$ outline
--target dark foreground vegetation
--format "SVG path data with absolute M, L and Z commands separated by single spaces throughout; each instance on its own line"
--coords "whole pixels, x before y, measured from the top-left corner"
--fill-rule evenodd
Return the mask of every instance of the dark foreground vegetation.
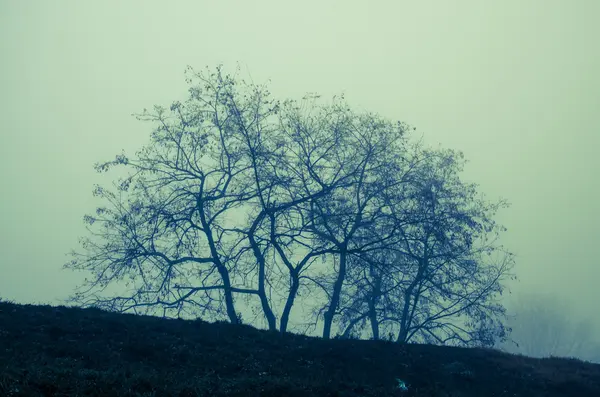
M 16 304 L 0 301 L 0 395 L 5 396 L 384 396 L 600 396 L 600 366 L 573 359 L 537 359 L 512 355 L 489 349 L 464 348 L 358 340 L 331 340 L 259 330 L 246 325 L 179 320 L 107 312 L 102 310 Z M 397 378 L 407 383 L 408 390 L 401 391 Z

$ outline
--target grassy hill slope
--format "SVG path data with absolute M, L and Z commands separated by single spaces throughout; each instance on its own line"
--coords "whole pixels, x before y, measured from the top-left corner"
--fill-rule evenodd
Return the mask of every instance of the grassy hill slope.
M 600 365 L 569 359 L 537 359 L 512 355 L 489 349 L 470 349 L 417 344 L 401 345 L 383 341 L 331 340 L 257 330 L 249 326 L 167 319 L 106 312 L 102 310 L 15 304 L 0 301 L 0 396 L 349 396 L 462 396 L 528 396 L 600 396 Z M 396 378 L 408 384 L 408 391 L 399 390 Z

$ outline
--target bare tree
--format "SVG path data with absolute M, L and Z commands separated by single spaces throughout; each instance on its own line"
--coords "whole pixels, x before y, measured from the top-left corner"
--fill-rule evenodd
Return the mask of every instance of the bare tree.
M 313 121 L 303 115 L 294 101 L 277 104 L 277 111 L 280 116 L 276 123 L 264 124 L 258 108 L 240 109 L 231 95 L 230 112 L 235 118 L 252 171 L 251 179 L 257 194 L 256 206 L 250 217 L 249 227 L 244 230 L 236 229 L 246 236 L 257 263 L 258 292 L 270 329 L 276 329 L 276 319 L 271 307 L 272 300 L 267 296 L 266 284 L 281 283 L 282 271 L 274 273 L 282 263 L 291 283 L 285 287 L 288 292 L 280 323 L 280 332 L 286 332 L 292 307 L 300 286 L 301 275 L 310 265 L 314 259 L 330 251 L 326 246 L 315 241 L 306 235 L 306 224 L 301 208 L 304 204 L 330 195 L 332 191 L 353 182 L 348 174 L 337 170 L 331 179 L 315 171 L 328 156 L 328 152 L 335 152 L 337 133 L 335 127 L 309 131 L 310 145 L 300 137 Z M 292 246 L 306 250 L 302 257 L 294 258 Z M 336 114 L 322 114 L 316 121 L 322 123 Z M 317 109 L 313 100 L 309 105 L 313 109 Z
M 291 283 L 283 312 L 281 329 L 285 332 L 303 273 L 314 259 L 332 250 L 307 233 L 305 210 L 300 206 L 330 194 L 334 190 L 354 183 L 352 172 L 342 161 L 337 170 L 327 167 L 339 153 L 342 125 L 350 113 L 341 101 L 330 107 L 315 107 L 319 117 L 305 116 L 292 100 L 282 104 L 270 99 L 266 88 L 238 81 L 218 70 L 214 73 L 197 73 L 189 68 L 190 97 L 185 103 L 175 102 L 168 111 L 156 106 L 153 113 L 145 111 L 138 117 L 158 124 L 149 144 L 132 159 L 120 154 L 115 160 L 97 165 L 97 171 L 103 172 L 114 166 L 124 166 L 134 171 L 116 187 L 117 193 L 98 187 L 96 193 L 110 203 L 108 207 L 99 208 L 95 216 L 86 216 L 85 221 L 102 232 L 91 231 L 94 239 L 84 239 L 84 253 L 72 253 L 74 258 L 64 267 L 92 271 L 98 276 L 72 297 L 73 301 L 122 311 L 158 307 L 183 309 L 188 302 L 203 308 L 202 314 L 220 312 L 222 302 L 230 322 L 240 321 L 234 303 L 234 294 L 257 295 L 269 329 L 277 328 L 269 286 L 281 280 L 281 274 L 273 273 L 282 262 L 288 271 Z M 110 283 L 119 281 L 127 274 L 135 288 L 130 296 L 103 298 L 96 294 Z M 303 258 L 291 258 L 291 244 L 303 246 L 307 251 Z M 276 254 L 280 260 L 269 257 L 270 252 Z
M 337 188 L 325 197 L 311 200 L 308 210 L 309 228 L 319 241 L 326 242 L 333 247 L 329 271 L 329 286 L 318 283 L 325 291 L 328 302 L 322 307 L 323 319 L 323 337 L 329 339 L 335 316 L 339 314 L 339 304 L 351 257 L 367 252 L 382 249 L 391 244 L 396 236 L 395 222 L 385 200 L 388 190 L 397 189 L 404 181 L 405 159 L 399 156 L 404 152 L 406 125 L 400 124 L 395 125 L 372 115 L 357 116 L 346 110 L 342 115 L 345 123 L 336 126 L 340 136 L 339 141 L 326 166 L 323 168 L 326 172 L 333 169 L 351 176 L 352 184 Z
M 175 101 L 168 111 L 158 105 L 152 113 L 146 111 L 137 117 L 159 124 L 151 137 L 151 143 L 137 153 L 133 160 L 121 154 L 113 161 L 96 165 L 97 171 L 103 172 L 116 165 L 127 166 L 133 172 L 116 186 L 116 193 L 97 186 L 95 193 L 109 202 L 110 206 L 97 209 L 96 215 L 84 217 L 88 224 L 97 227 L 90 238 L 83 239 L 84 253 L 72 253 L 74 259 L 65 267 L 92 271 L 96 277 L 71 298 L 77 302 L 123 311 L 145 307 L 183 308 L 185 303 L 202 308 L 202 314 L 220 313 L 224 307 L 226 315 L 233 324 L 240 321 L 234 303 L 234 293 L 257 294 L 257 290 L 234 285 L 234 274 L 243 274 L 242 257 L 248 247 L 240 246 L 241 235 L 226 226 L 244 206 L 256 199 L 258 192 L 248 180 L 248 175 L 252 170 L 239 144 L 239 138 L 229 111 L 228 95 L 235 81 L 222 75 L 219 69 L 205 80 L 203 87 L 191 87 L 189 100 L 184 104 Z M 134 287 L 131 296 L 104 298 L 97 296 L 109 283 L 121 281 L 126 276 Z
M 496 339 L 506 336 L 502 321 L 505 309 L 496 299 L 502 291 L 501 281 L 510 275 L 513 259 L 497 242 L 498 233 L 502 230 L 492 219 L 497 209 L 503 206 L 503 202 L 491 204 L 477 198 L 476 186 L 461 183 L 458 174 L 461 169 L 460 154 L 450 151 L 438 151 L 422 150 L 417 173 L 413 173 L 411 183 L 404 186 L 401 200 L 397 200 L 392 208 L 399 221 L 402 237 L 398 243 L 376 257 L 362 256 L 370 271 L 359 275 L 361 294 L 352 293 L 348 305 L 355 313 L 353 317 L 350 311 L 347 324 L 353 324 L 353 318 L 370 318 L 373 337 L 379 338 L 379 325 L 385 325 L 388 331 L 396 329 L 398 342 L 420 341 L 443 344 L 475 344 L 492 345 Z
M 120 311 L 163 311 L 163 315 L 187 313 L 208 317 L 226 316 L 232 323 L 240 322 L 239 298 L 244 300 L 269 329 L 287 333 L 294 304 L 312 305 L 318 315 L 308 320 L 315 325 L 323 319 L 323 338 L 330 338 L 336 325 L 346 337 L 368 325 L 375 340 L 384 332 L 396 332 L 398 341 L 421 340 L 442 343 L 487 343 L 504 331 L 496 320 L 504 311 L 493 299 L 512 263 L 509 254 L 495 262 L 485 258 L 503 251 L 487 238 L 500 230 L 490 218 L 501 204 L 492 205 L 476 198 L 476 188 L 459 181 L 460 162 L 454 152 L 426 150 L 408 143 L 408 125 L 390 122 L 375 115 L 352 112 L 342 97 L 322 105 L 315 96 L 306 96 L 303 102 L 272 100 L 266 87 L 247 83 L 221 71 L 197 73 L 188 69 L 189 98 L 166 109 L 156 106 L 153 112 L 144 111 L 138 118 L 157 124 L 149 143 L 132 158 L 122 155 L 95 167 L 100 173 L 118 165 L 130 171 L 109 190 L 98 186 L 95 191 L 107 204 L 85 218 L 92 236 L 83 239 L 83 252 L 72 252 L 73 258 L 65 267 L 90 271 L 93 275 L 70 300 Z M 105 296 L 107 286 L 124 282 L 129 292 L 124 296 Z

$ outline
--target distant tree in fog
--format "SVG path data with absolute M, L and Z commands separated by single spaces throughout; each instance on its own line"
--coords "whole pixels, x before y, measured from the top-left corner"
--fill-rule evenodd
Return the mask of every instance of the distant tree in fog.
M 512 330 L 509 340 L 497 346 L 507 352 L 522 354 L 534 357 L 547 357 L 551 356 L 568 357 L 575 357 L 600 363 L 600 354 L 597 335 L 594 331 L 594 326 L 590 319 L 577 317 L 572 307 L 566 302 L 554 295 L 529 293 L 520 295 L 518 299 L 514 299 L 509 306 L 507 324 Z

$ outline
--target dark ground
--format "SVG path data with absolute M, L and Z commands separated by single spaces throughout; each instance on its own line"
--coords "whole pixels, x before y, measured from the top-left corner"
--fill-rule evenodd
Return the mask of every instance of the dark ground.
M 401 345 L 383 341 L 331 340 L 257 330 L 249 326 L 167 319 L 106 312 L 102 310 L 16 304 L 0 301 L 0 396 L 348 396 L 395 396 L 460 397 L 507 396 L 600 396 L 600 365 L 572 359 L 534 359 L 487 349 L 470 349 L 417 344 Z M 406 381 L 409 391 L 400 391 L 396 378 Z

